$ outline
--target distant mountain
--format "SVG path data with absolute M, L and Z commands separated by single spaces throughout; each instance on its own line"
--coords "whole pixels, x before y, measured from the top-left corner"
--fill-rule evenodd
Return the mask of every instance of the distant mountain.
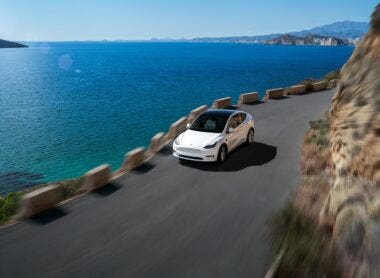
M 343 40 L 335 37 L 330 37 L 315 35 L 309 35 L 302 37 L 297 36 L 289 34 L 285 34 L 270 40 L 265 41 L 265 44 L 274 45 L 315 45 L 330 46 L 345 45 L 350 44 L 347 40 Z
M 330 37 L 336 37 L 342 39 L 349 39 L 362 38 L 366 34 L 369 29 L 369 23 L 367 22 L 341 21 L 343 22 L 335 22 L 331 24 L 321 26 L 313 28 L 309 30 L 304 30 L 297 32 L 291 32 L 290 34 L 298 36 L 305 36 L 311 34 Z
M 0 39 L 0 48 L 17 48 L 28 47 L 28 46 L 18 43 L 4 40 Z
M 365 22 L 344 21 L 340 22 L 337 22 L 330 24 L 317 27 L 311 29 L 294 32 L 290 32 L 289 34 L 300 37 L 304 37 L 308 35 L 315 35 L 335 38 L 349 40 L 353 40 L 358 38 L 362 38 L 369 28 L 369 23 Z M 196 42 L 218 42 L 241 43 L 264 43 L 267 41 L 283 35 L 284 34 L 267 34 L 269 35 L 249 36 L 218 37 L 210 37 L 196 38 L 189 40 Z

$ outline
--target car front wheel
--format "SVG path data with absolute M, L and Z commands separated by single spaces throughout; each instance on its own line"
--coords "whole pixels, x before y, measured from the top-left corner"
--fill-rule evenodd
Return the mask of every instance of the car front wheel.
M 247 145 L 251 145 L 254 141 L 254 130 L 252 129 L 250 129 L 247 135 L 246 142 Z
M 221 164 L 222 163 L 226 160 L 227 154 L 227 149 L 225 145 L 222 145 L 219 150 L 218 155 L 218 157 L 217 162 Z

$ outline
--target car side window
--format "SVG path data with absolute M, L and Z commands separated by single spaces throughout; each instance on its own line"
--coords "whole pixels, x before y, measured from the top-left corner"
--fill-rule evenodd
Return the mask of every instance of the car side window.
M 238 114 L 235 115 L 234 114 L 230 120 L 228 127 L 229 128 L 235 128 L 239 125 L 239 121 Z
M 243 123 L 246 119 L 246 114 L 244 113 L 239 113 L 239 117 L 240 115 L 239 120 L 240 118 L 240 123 L 239 124 Z

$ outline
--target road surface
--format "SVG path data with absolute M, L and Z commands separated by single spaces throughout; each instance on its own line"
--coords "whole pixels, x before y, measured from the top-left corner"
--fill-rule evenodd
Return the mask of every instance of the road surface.
M 298 169 L 302 139 L 310 120 L 318 118 L 329 108 L 333 91 L 323 92 L 275 100 L 255 105 L 245 105 L 240 108 L 254 114 L 256 126 L 255 145 L 242 147 L 233 152 L 222 166 L 194 163 L 181 164 L 172 155 L 168 147 L 140 168 L 118 179 L 113 183 L 100 190 L 69 202 L 62 206 L 34 218 L 0 230 L 0 277 L 160 277 L 167 278 L 190 277 L 262 277 L 270 263 L 270 250 L 268 241 L 264 237 L 265 223 L 275 210 L 281 207 L 297 186 Z

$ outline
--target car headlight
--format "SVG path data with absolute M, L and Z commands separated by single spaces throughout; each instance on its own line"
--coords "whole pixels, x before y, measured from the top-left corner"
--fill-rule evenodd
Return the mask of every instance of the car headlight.
M 205 146 L 204 148 L 206 149 L 210 149 L 215 147 L 217 143 L 216 141 L 214 142 L 212 142 Z
M 174 142 L 177 146 L 178 145 L 180 144 L 180 136 L 176 137 L 176 138 Z

